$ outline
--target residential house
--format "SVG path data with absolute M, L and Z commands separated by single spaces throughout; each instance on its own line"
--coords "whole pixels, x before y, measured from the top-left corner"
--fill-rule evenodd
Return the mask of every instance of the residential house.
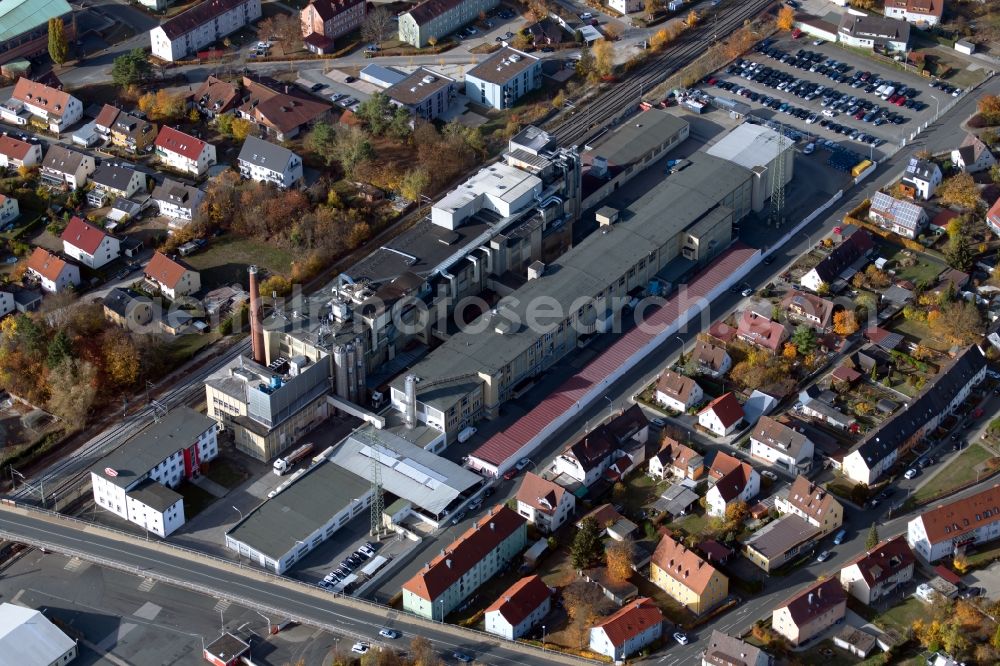
M 97 269 L 118 258 L 120 254 L 120 243 L 118 239 L 106 233 L 101 229 L 90 224 L 79 217 L 73 216 L 61 236 L 64 253 L 71 258 L 92 269 Z
M 696 614 L 702 614 L 714 608 L 728 596 L 728 578 L 700 557 L 695 551 L 685 547 L 682 542 L 675 540 L 669 536 L 663 535 L 650 561 L 650 581 L 664 591 L 672 598 Z
M 77 266 L 68 262 L 40 247 L 36 247 L 28 260 L 27 267 L 27 274 L 38 280 L 42 290 L 52 293 L 57 293 L 80 284 L 80 272 Z
M 41 56 L 47 53 L 48 39 L 48 22 L 53 19 L 58 19 L 62 22 L 63 33 L 70 44 L 77 39 L 75 18 L 77 14 L 74 7 L 64 0 L 8 0 L 2 4 L 4 30 L 0 34 L 0 45 L 4 74 L 16 67 L 26 59 Z
M 16 310 L 16 304 L 13 291 L 5 291 L 0 291 L 0 317 L 3 317 Z
M 819 529 L 822 535 L 826 535 L 840 528 L 843 523 L 843 507 L 834 496 L 823 487 L 810 481 L 806 477 L 799 475 L 788 489 L 778 495 L 775 499 L 775 507 L 779 513 L 797 515 Z
M 905 21 L 922 28 L 926 28 L 936 25 L 941 21 L 945 0 L 885 0 L 884 7 L 884 14 L 888 17 Z
M 560 44 L 563 40 L 564 36 L 563 29 L 556 20 L 550 17 L 546 17 L 539 21 L 528 26 L 526 29 L 532 40 L 532 45 L 536 48 L 543 48 L 547 46 L 552 46 Z
M 488 13 L 499 4 L 499 0 L 425 0 L 399 16 L 399 40 L 419 48 L 441 41 L 447 35 L 477 20 L 481 13 Z
M 74 190 L 86 186 L 89 176 L 95 171 L 95 159 L 91 156 L 56 144 L 52 144 L 45 155 L 41 171 L 42 182 L 58 187 L 67 186 Z
M 915 558 L 904 537 L 902 535 L 882 542 L 873 549 L 861 555 L 842 568 L 840 574 L 840 583 L 848 593 L 866 605 L 870 605 L 890 594 L 899 586 L 912 581 L 915 565 Z
M 216 149 L 214 145 L 168 126 L 164 126 L 157 135 L 155 142 L 155 152 L 159 160 L 168 167 L 183 173 L 198 176 L 205 174 L 210 166 L 216 164 Z M 220 0 L 211 0 L 215 2 Z
M 871 49 L 881 53 L 902 53 L 907 50 L 910 34 L 910 25 L 904 21 L 877 15 L 868 15 L 857 12 L 845 12 L 841 17 L 838 29 L 839 42 L 852 47 Z
M 16 198 L 0 194 L 0 225 L 5 225 L 14 220 L 20 215 L 19 210 L 19 204 Z
M 649 423 L 639 405 L 633 405 L 609 423 L 594 429 L 580 440 L 563 451 L 554 462 L 556 473 L 564 474 L 586 486 L 590 486 L 603 477 L 613 462 L 628 458 L 633 469 L 645 459 L 644 449 L 648 437 Z
M 934 195 L 943 178 L 940 167 L 933 161 L 914 157 L 909 160 L 908 165 L 900 182 L 902 188 L 906 195 L 914 199 L 919 198 L 926 201 Z
M 189 104 L 209 119 L 233 111 L 239 99 L 239 90 L 238 86 L 210 75 L 190 96 Z
M 801 280 L 801 284 L 811 291 L 818 293 L 825 287 L 829 288 L 838 280 L 849 280 L 865 261 L 870 252 L 874 249 L 874 243 L 870 233 L 862 229 L 857 229 L 843 240 L 809 272 Z
M 485 629 L 487 633 L 497 635 L 508 640 L 515 640 L 523 636 L 549 613 L 551 606 L 551 591 L 539 576 L 533 575 L 520 579 L 500 595 L 484 612 Z
M 705 472 L 703 456 L 687 446 L 686 446 L 668 437 L 663 440 L 660 450 L 650 458 L 648 472 L 653 478 L 664 479 L 669 474 L 676 478 L 696 480 L 703 476 Z
M 742 311 L 737 328 L 737 337 L 741 340 L 776 355 L 780 352 L 784 343 L 790 338 L 789 328 L 785 324 L 771 319 L 750 309 Z
M 51 132 L 58 134 L 66 130 L 82 118 L 83 108 L 81 101 L 67 92 L 21 76 L 16 83 L 10 98 L 0 109 L 0 115 L 5 121 L 17 125 L 26 125 L 31 117 Z
M 657 402 L 674 411 L 682 412 L 701 403 L 704 397 L 703 391 L 695 380 L 673 371 L 667 369 L 660 377 L 657 383 L 655 395 Z
M 986 222 L 991 231 L 1000 237 L 1000 198 L 999 196 L 990 208 L 986 216 Z
M 835 306 L 833 302 L 819 296 L 796 290 L 790 290 L 782 301 L 781 306 L 790 320 L 807 325 L 820 333 L 827 333 L 831 327 L 833 311 Z
M 305 44 L 309 50 L 318 53 L 327 53 L 334 49 L 336 39 L 361 27 L 366 15 L 366 2 L 362 0 L 312 0 L 300 13 L 301 29 Z
M 105 163 L 96 169 L 91 177 L 94 187 L 87 195 L 87 202 L 96 207 L 102 207 L 107 201 L 119 198 L 128 198 L 141 191 L 146 191 L 146 178 L 143 173 L 129 166 L 112 163 Z
M 94 131 L 106 139 L 110 139 L 111 134 L 111 130 L 118 117 L 122 112 L 118 107 L 110 104 L 104 104 L 93 122 L 94 126 Z
M 876 646 L 878 642 L 877 637 L 867 631 L 848 625 L 844 625 L 833 637 L 833 642 L 835 646 L 845 650 L 860 659 L 866 659 Z
M 490 580 L 526 547 L 527 539 L 526 520 L 514 511 L 502 505 L 497 505 L 409 579 L 402 587 L 402 604 L 404 610 L 427 619 L 441 621 L 456 607 L 482 585 Z
M 904 452 L 934 430 L 941 421 L 967 400 L 970 393 L 986 376 L 986 360 L 981 350 L 973 345 L 965 350 L 948 366 L 940 371 L 913 402 L 906 409 L 899 411 L 867 434 L 863 440 L 844 458 L 843 473 L 854 482 L 871 485 L 895 463 L 900 453 Z
M 836 395 L 833 391 L 819 389 L 821 388 L 814 384 L 799 393 L 799 401 L 801 405 L 797 410 L 802 414 L 813 418 L 819 421 L 843 430 L 850 429 L 855 422 L 854 418 L 842 412 L 834 406 Z
M 118 325 L 127 328 L 136 328 L 143 327 L 151 323 L 153 315 L 152 300 L 130 289 L 112 288 L 102 300 L 105 318 Z
M 897 199 L 883 192 L 877 192 L 872 196 L 869 210 L 868 219 L 880 227 L 905 238 L 915 239 L 922 234 L 929 221 L 926 211 L 920 205 Z
M 972 133 L 968 133 L 959 148 L 951 151 L 951 160 L 954 166 L 968 173 L 974 173 L 984 171 L 996 164 L 996 159 L 984 142 Z
M 204 197 L 204 192 L 198 188 L 165 178 L 162 184 L 155 187 L 151 198 L 157 204 L 160 214 L 177 220 L 193 220 Z
M 737 465 L 716 480 L 705 496 L 706 502 L 706 513 L 711 516 L 724 517 L 729 506 L 738 502 L 748 503 L 759 494 L 760 486 L 760 476 L 754 468 L 747 463 L 738 461 Z M 718 470 L 717 462 L 713 461 L 713 470 Z M 725 454 L 718 452 L 716 458 Z
M 733 392 L 728 392 L 708 403 L 698 414 L 698 424 L 718 436 L 723 437 L 732 433 L 743 420 L 744 413 L 742 407 Z
M 770 655 L 756 646 L 717 630 L 713 630 L 709 640 L 709 644 L 701 654 L 701 666 L 772 666 L 773 660 Z
M 794 646 L 800 646 L 825 632 L 828 628 L 841 621 L 846 616 L 846 594 L 836 578 L 830 578 L 819 582 L 794 596 L 772 612 L 772 629 L 785 638 Z
M 811 468 L 814 451 L 814 444 L 806 435 L 768 416 L 762 416 L 752 431 L 750 437 L 750 453 L 754 457 L 780 466 L 784 469 L 793 473 L 807 472 Z
M 257 182 L 270 182 L 282 189 L 288 189 L 303 179 L 303 167 L 301 157 L 286 148 L 253 136 L 247 136 L 238 157 L 238 166 L 241 176 Z
M 394 105 L 408 109 L 412 115 L 428 120 L 433 120 L 445 114 L 449 109 L 458 92 L 455 80 L 425 67 L 420 67 L 405 78 L 386 88 L 385 93 Z
M 690 353 L 701 373 L 716 378 L 724 376 L 732 367 L 732 360 L 725 347 L 698 340 Z
M 525 475 L 515 497 L 517 504 L 517 511 L 544 534 L 555 532 L 560 527 L 572 516 L 575 510 L 575 496 L 564 488 L 529 471 Z
M 642 0 L 608 0 L 608 6 L 623 16 L 630 13 L 633 13 L 642 11 L 644 7 Z
M 158 291 L 172 300 L 195 293 L 200 290 L 200 274 L 185 263 L 177 259 L 168 257 L 157 251 L 146 267 L 144 275 L 149 283 Z
M 657 605 L 650 598 L 639 598 L 629 603 L 618 611 L 592 627 L 589 636 L 589 647 L 591 651 L 608 657 L 616 662 L 640 651 L 646 646 L 657 641 L 661 637 L 663 628 L 663 615 Z
M 243 102 L 237 109 L 238 115 L 257 124 L 260 131 L 272 136 L 279 141 L 285 141 L 297 136 L 316 122 L 330 120 L 332 106 L 298 90 L 294 87 L 274 80 L 244 76 L 242 82 L 246 92 Z
M 907 528 L 907 542 L 914 552 L 927 562 L 932 562 L 964 552 L 966 548 L 991 541 L 1000 538 L 1000 483 L 973 495 L 942 504 L 924 512 L 909 522 Z
M 743 553 L 746 559 L 766 572 L 770 573 L 801 556 L 812 549 L 817 539 L 822 536 L 819 529 L 798 515 L 788 514 L 768 523 L 759 529 L 743 542 Z
M 517 100 L 542 85 L 542 74 L 541 59 L 509 47 L 504 47 L 465 73 L 465 93 L 467 98 L 474 103 L 500 110 L 511 108 L 516 104 Z
M 123 112 L 118 114 L 111 128 L 111 138 L 112 144 L 133 153 L 142 154 L 151 151 L 157 135 L 157 125 L 141 118 Z
M 16 169 L 23 166 L 28 167 L 38 166 L 42 161 L 42 148 L 40 143 L 32 143 L 20 140 L 8 135 L 0 135 L 0 168 Z
M 262 14 L 260 0 L 207 0 L 169 19 L 150 31 L 150 38 L 152 54 L 160 59 L 170 62 L 184 58 L 216 42 L 259 19 Z
M 863 337 L 880 349 L 886 352 L 890 352 L 899 348 L 902 344 L 904 340 L 903 335 L 878 326 L 872 326 L 864 330 Z

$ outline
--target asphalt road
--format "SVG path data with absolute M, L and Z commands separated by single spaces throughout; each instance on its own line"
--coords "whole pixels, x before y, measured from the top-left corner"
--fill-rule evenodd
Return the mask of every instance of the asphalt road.
M 229 564 L 186 555 L 183 551 L 166 551 L 158 549 L 135 537 L 111 538 L 81 523 L 69 522 L 53 522 L 31 515 L 22 515 L 5 508 L 0 513 L 0 534 L 9 539 L 46 547 L 54 551 L 75 554 L 90 561 L 135 571 L 148 578 L 182 581 L 250 608 L 257 604 L 277 614 L 284 613 L 299 617 L 320 628 L 329 628 L 352 639 L 364 638 L 373 644 L 384 644 L 403 649 L 408 639 L 416 635 L 426 637 L 446 658 L 458 649 L 490 665 L 544 664 L 569 663 L 565 657 L 549 657 L 540 651 L 524 647 L 513 648 L 497 640 L 449 625 L 437 625 L 427 622 L 418 622 L 394 610 L 336 598 L 317 589 L 290 581 L 278 583 L 257 577 L 249 577 Z M 380 639 L 377 632 L 387 626 L 401 631 L 404 637 L 392 644 Z

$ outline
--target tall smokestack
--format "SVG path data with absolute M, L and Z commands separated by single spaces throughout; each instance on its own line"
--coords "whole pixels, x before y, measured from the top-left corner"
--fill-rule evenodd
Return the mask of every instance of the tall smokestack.
M 250 324 L 253 360 L 260 365 L 266 365 L 266 359 L 263 330 L 262 313 L 262 304 L 259 292 L 256 266 L 250 266 L 248 270 L 249 274 L 250 304 Z

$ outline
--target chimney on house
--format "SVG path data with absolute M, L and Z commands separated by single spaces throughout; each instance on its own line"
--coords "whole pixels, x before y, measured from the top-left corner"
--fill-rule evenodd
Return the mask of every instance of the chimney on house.
M 262 307 L 257 276 L 257 267 L 252 265 L 248 268 L 249 278 L 250 300 L 250 324 L 253 361 L 261 365 L 266 365 L 266 355 L 264 345 L 262 314 Z
M 446 559 L 445 561 L 446 565 L 449 569 L 452 567 L 452 560 L 450 559 Z

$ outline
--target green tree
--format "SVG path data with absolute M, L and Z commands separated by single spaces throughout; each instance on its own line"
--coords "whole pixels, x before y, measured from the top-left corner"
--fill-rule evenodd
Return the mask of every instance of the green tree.
M 51 59 L 57 64 L 62 64 L 67 61 L 69 48 L 68 41 L 64 31 L 64 26 L 62 18 L 58 17 L 49 19 L 48 24 L 48 49 Z
M 53 336 L 48 345 L 46 363 L 49 368 L 56 368 L 65 358 L 73 356 L 73 349 L 71 341 L 65 330 L 61 329 Z
M 377 136 L 384 134 L 389 127 L 394 111 L 388 96 L 381 92 L 376 92 L 359 106 L 356 115 L 371 133 Z
M 595 62 L 593 54 L 588 45 L 584 44 L 581 48 L 580 53 L 580 57 L 576 66 L 576 73 L 582 78 L 589 79 L 594 72 L 595 68 Z
M 416 167 L 407 171 L 403 176 L 400 185 L 400 195 L 411 201 L 418 201 L 420 197 L 427 189 L 430 183 L 430 176 L 424 168 L 420 167 Z
M 572 566 L 576 569 L 583 569 L 589 567 L 599 557 L 601 550 L 601 544 L 600 539 L 601 529 L 594 518 L 589 517 L 582 520 L 571 547 L 571 558 Z
M 231 114 L 221 114 L 216 116 L 215 121 L 219 132 L 226 135 L 230 135 L 232 131 L 232 125 L 234 118 Z
M 874 549 L 878 544 L 880 540 L 876 524 L 873 523 L 870 528 L 870 529 L 866 538 L 866 542 L 865 546 L 867 551 Z
M 329 165 L 336 161 L 334 150 L 337 138 L 337 132 L 333 125 L 325 122 L 316 122 L 309 134 L 305 137 L 304 144 L 305 148 L 319 156 Z
M 408 109 L 398 105 L 394 110 L 389 126 L 387 130 L 387 134 L 400 141 L 405 140 L 412 132 L 412 123 L 413 119 Z
M 333 158 L 340 163 L 346 175 L 351 176 L 357 167 L 375 157 L 375 152 L 367 135 L 359 127 L 349 127 L 336 132 L 333 148 Z
M 150 76 L 152 69 L 144 50 L 140 48 L 136 48 L 113 59 L 112 78 L 116 85 L 123 88 L 144 83 Z
M 990 641 L 991 645 L 996 649 L 1000 650 L 1000 624 L 998 624 L 996 629 Z
M 803 325 L 799 325 L 792 334 L 791 343 L 794 344 L 798 352 L 804 356 L 813 350 L 816 345 L 816 339 L 814 331 L 809 326 Z
M 970 269 L 974 262 L 975 253 L 972 239 L 969 232 L 969 224 L 966 216 L 960 216 L 949 222 L 947 229 L 949 240 L 945 252 L 945 258 L 949 265 L 961 271 L 966 271 Z

